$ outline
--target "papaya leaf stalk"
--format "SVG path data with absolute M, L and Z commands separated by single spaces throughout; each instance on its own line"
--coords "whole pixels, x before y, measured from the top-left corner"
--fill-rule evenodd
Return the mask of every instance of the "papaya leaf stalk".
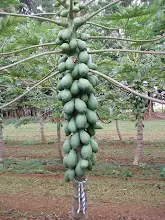
M 37 16 L 46 15 L 53 15 L 57 16 L 57 13 L 47 12 L 46 13 L 45 12 L 41 13 L 33 14 L 33 16 Z
M 113 31 L 121 29 L 120 27 L 112 28 L 107 27 L 96 23 L 90 22 L 86 22 L 86 24 L 87 24 L 99 27 L 110 31 Z
M 47 22 L 53 23 L 59 26 L 66 27 L 67 27 L 67 23 L 60 21 L 55 21 L 55 20 L 42 17 L 40 17 L 32 15 L 28 15 L 20 14 L 12 13 L 0 12 L 0 15 L 9 16 L 24 17 L 36 19 L 44 21 L 49 21 Z
M 92 18 L 96 15 L 99 14 L 99 13 L 107 8 L 112 6 L 122 1 L 120 0 L 116 0 L 118 1 L 115 1 L 111 3 L 108 4 L 95 12 L 91 15 L 85 19 L 85 23 L 86 22 Z
M 4 56 L 13 54 L 18 53 L 31 49 L 41 47 L 52 46 L 57 44 L 53 42 L 52 43 L 48 43 L 35 45 L 24 48 L 18 50 L 6 52 L 0 53 L 0 56 Z
M 128 87 L 117 81 L 110 77 L 105 75 L 106 74 L 103 74 L 100 72 L 93 70 L 90 69 L 90 72 L 98 75 L 102 77 L 116 86 L 122 88 L 131 93 L 138 96 L 148 100 L 150 100 L 154 102 L 160 103 L 161 104 L 165 104 L 165 101 L 150 97 L 140 93 L 132 89 L 131 89 Z
M 47 76 L 34 85 L 29 89 L 22 94 L 11 101 L 7 103 L 3 104 L 5 105 L 0 106 L 0 109 L 2 109 L 14 103 L 15 102 L 16 102 L 27 94 L 31 91 L 38 86 L 52 77 L 58 75 L 59 73 L 59 71 L 56 72 L 51 74 L 52 75 Z M 54 71 L 53 69 L 51 72 Z
M 7 69 L 22 63 L 35 58 L 42 56 L 53 54 L 60 54 L 63 52 L 60 50 L 56 51 L 51 51 L 35 55 L 21 60 L 12 64 L 8 64 L 10 65 L 0 67 L 0 71 Z
M 158 41 L 164 38 L 165 38 L 165 35 L 161 35 L 163 36 L 153 39 L 143 40 L 139 40 L 127 39 L 114 37 L 104 36 L 89 36 L 88 39 L 95 39 L 93 40 L 98 39 L 103 39 L 112 40 L 121 41 L 125 41 L 139 43 L 146 43 Z
M 102 50 L 89 50 L 88 53 L 91 54 L 105 53 L 110 52 L 126 52 L 135 53 L 146 54 L 161 55 L 165 55 L 165 51 L 144 51 L 136 50 L 122 49 L 104 49 Z

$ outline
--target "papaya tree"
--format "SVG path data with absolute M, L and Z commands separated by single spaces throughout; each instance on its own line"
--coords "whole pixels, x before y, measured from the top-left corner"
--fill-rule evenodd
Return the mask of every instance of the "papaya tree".
M 94 2 L 94 0 L 84 3 L 82 1 L 72 0 L 58 0 L 55 5 L 60 8 L 60 20 L 49 19 L 39 15 L 29 15 L 1 12 L 0 11 L 0 16 L 7 16 L 7 15 L 34 19 L 58 25 L 63 28 L 58 34 L 58 36 L 55 41 L 51 45 L 58 45 L 57 50 L 48 50 L 17 61 L 0 67 L 0 71 L 5 71 L 16 66 L 28 61 L 33 60 L 42 56 L 48 56 L 52 54 L 59 54 L 61 55 L 58 62 L 58 70 L 50 75 L 40 80 L 27 91 L 26 91 L 11 101 L 0 106 L 0 109 L 12 104 L 20 99 L 33 89 L 50 78 L 59 74 L 61 75 L 61 79 L 57 87 L 59 91 L 58 99 L 63 103 L 63 116 L 65 119 L 64 128 L 67 138 L 63 145 L 63 149 L 65 156 L 63 162 L 65 167 L 68 169 L 65 174 L 64 177 L 66 181 L 73 181 L 73 192 L 72 215 L 72 219 L 87 219 L 87 199 L 85 187 L 87 180 L 86 176 L 88 172 L 96 162 L 96 154 L 98 151 L 98 145 L 93 138 L 95 134 L 95 129 L 102 128 L 97 120 L 96 110 L 98 106 L 98 100 L 96 99 L 94 87 L 99 83 L 98 79 L 96 75 L 102 77 L 116 86 L 120 87 L 140 97 L 161 103 L 165 103 L 165 101 L 149 97 L 134 90 L 96 70 L 97 67 L 91 58 L 90 54 L 98 54 L 114 52 L 120 52 L 146 54 L 164 55 L 165 51 L 153 51 L 129 49 L 113 48 L 94 50 L 88 49 L 87 42 L 90 39 L 111 39 L 111 37 L 103 36 L 88 36 L 83 33 L 82 28 L 84 25 L 89 24 L 93 26 L 98 26 L 103 29 L 110 29 L 99 24 L 95 23 L 89 21 L 103 11 L 113 6 L 117 6 L 120 0 L 108 3 L 105 0 L 105 5 L 99 8 L 93 13 L 88 14 L 88 6 Z M 19 49 L 9 53 L 12 54 L 22 52 L 30 48 L 23 49 Z M 32 47 L 44 47 L 51 44 L 46 42 L 45 44 L 35 45 Z M 131 39 L 114 38 L 118 40 L 132 41 Z M 109 19 L 119 16 L 119 12 L 115 15 L 112 15 Z M 2 57 L 5 53 L 1 53 Z M 139 40 L 132 40 L 134 42 Z M 145 40 L 140 40 L 141 41 L 145 42 Z M 8 51 L 5 55 L 9 54 Z
M 141 161 L 142 154 L 143 136 L 143 130 L 144 124 L 143 126 L 144 115 L 146 108 L 146 100 L 138 96 L 131 95 L 131 101 L 133 110 L 133 114 L 135 114 L 137 122 L 136 121 L 137 133 L 137 142 L 136 151 L 133 163 L 135 165 L 139 165 L 140 159 Z M 139 90 L 137 91 L 143 92 L 142 81 L 140 80 L 134 80 L 134 89 Z
M 0 170 L 4 159 L 4 146 L 3 137 L 2 122 L 2 111 L 0 111 Z

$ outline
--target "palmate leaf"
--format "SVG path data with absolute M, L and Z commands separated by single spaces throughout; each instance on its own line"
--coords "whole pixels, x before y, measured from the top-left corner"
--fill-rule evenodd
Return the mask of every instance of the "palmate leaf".
M 20 4 L 19 0 L 0 0 L 0 8 L 4 8 L 8 7 L 12 5 L 19 5 Z
M 157 10 L 158 9 L 154 7 L 150 7 L 144 4 L 144 5 L 139 6 L 137 5 L 132 5 L 132 7 L 126 8 L 119 8 L 119 11 L 111 15 L 104 16 L 104 19 L 109 20 L 113 20 L 128 19 L 137 17 L 145 15 L 153 15 Z

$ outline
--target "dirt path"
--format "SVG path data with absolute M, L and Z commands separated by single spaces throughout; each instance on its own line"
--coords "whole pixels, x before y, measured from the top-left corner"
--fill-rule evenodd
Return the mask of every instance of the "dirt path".
M 0 200 L 0 209 L 5 211 L 0 216 L 0 220 L 6 220 L 10 219 L 15 220 L 22 220 L 29 219 L 27 220 L 37 219 L 46 220 L 61 219 L 65 220 L 69 218 L 71 207 L 70 198 L 65 198 L 61 197 L 54 200 L 50 199 L 41 199 L 38 201 L 37 197 L 32 200 L 25 197 L 27 196 L 23 194 L 12 197 L 4 196 Z M 132 204 L 128 205 L 122 204 L 123 205 L 118 205 L 111 203 L 95 202 L 89 201 L 88 205 L 89 211 L 89 220 L 93 219 L 94 220 L 98 220 L 102 219 L 107 220 L 165 220 L 165 207 L 158 207 L 160 208 L 152 207 L 136 206 Z

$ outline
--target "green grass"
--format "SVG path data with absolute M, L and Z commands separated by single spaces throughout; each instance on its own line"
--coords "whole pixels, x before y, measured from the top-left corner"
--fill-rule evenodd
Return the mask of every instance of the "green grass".
M 31 140 L 33 142 L 32 143 L 37 141 L 40 140 L 40 130 L 39 123 L 35 123 L 31 124 L 23 125 L 16 129 L 14 125 L 10 124 L 11 125 L 5 125 L 4 128 L 4 139 L 7 140 L 18 140 L 26 142 L 27 141 Z M 165 140 L 164 134 L 165 132 L 164 120 L 155 121 L 157 120 L 153 121 L 145 121 L 144 124 L 144 140 Z M 136 131 L 135 122 L 125 121 L 120 121 L 119 124 L 121 132 L 123 139 L 130 140 L 136 139 Z M 111 122 L 113 123 L 107 124 L 109 125 L 103 124 L 104 129 L 102 130 L 97 131 L 97 135 L 98 139 L 104 139 L 113 140 L 118 139 L 115 126 L 115 122 Z M 45 134 L 48 141 L 51 141 L 56 139 L 56 124 L 49 123 L 45 123 Z M 64 139 L 64 134 L 62 131 L 62 136 Z
M 93 169 L 90 173 L 91 176 L 103 177 L 116 178 L 120 178 L 124 180 L 125 178 L 142 179 L 150 180 L 154 179 L 161 180 L 165 179 L 165 166 L 157 167 L 156 168 L 151 165 L 142 164 L 140 167 L 128 166 L 120 166 L 110 163 L 106 163 L 102 164 L 101 165 L 99 161 L 98 163 Z M 64 169 L 61 161 L 56 159 L 33 159 L 23 160 L 13 159 L 9 159 L 4 161 L 3 169 L 3 173 L 28 174 L 47 174 L 64 175 L 65 169 Z
M 88 192 L 90 195 L 90 200 L 100 202 L 106 202 L 113 201 L 114 204 L 119 204 L 123 203 L 128 204 L 134 203 L 135 204 L 141 203 L 146 205 L 159 206 L 160 203 L 164 202 L 164 196 L 165 182 L 159 183 L 159 188 L 157 182 L 151 182 L 146 184 L 146 182 L 139 182 L 127 180 L 128 181 L 123 181 L 116 179 L 97 180 L 89 178 L 88 188 Z M 18 177 L 12 176 L 4 176 L 0 180 L 0 186 L 1 196 L 5 195 L 8 196 L 15 196 L 18 194 L 26 194 L 27 198 L 32 199 L 34 197 L 39 199 L 42 198 L 49 199 L 53 199 L 61 197 L 71 197 L 71 193 L 70 189 L 71 187 L 71 183 L 67 184 L 61 179 L 47 178 L 42 179 L 36 176 L 35 178 L 31 178 L 27 176 Z

